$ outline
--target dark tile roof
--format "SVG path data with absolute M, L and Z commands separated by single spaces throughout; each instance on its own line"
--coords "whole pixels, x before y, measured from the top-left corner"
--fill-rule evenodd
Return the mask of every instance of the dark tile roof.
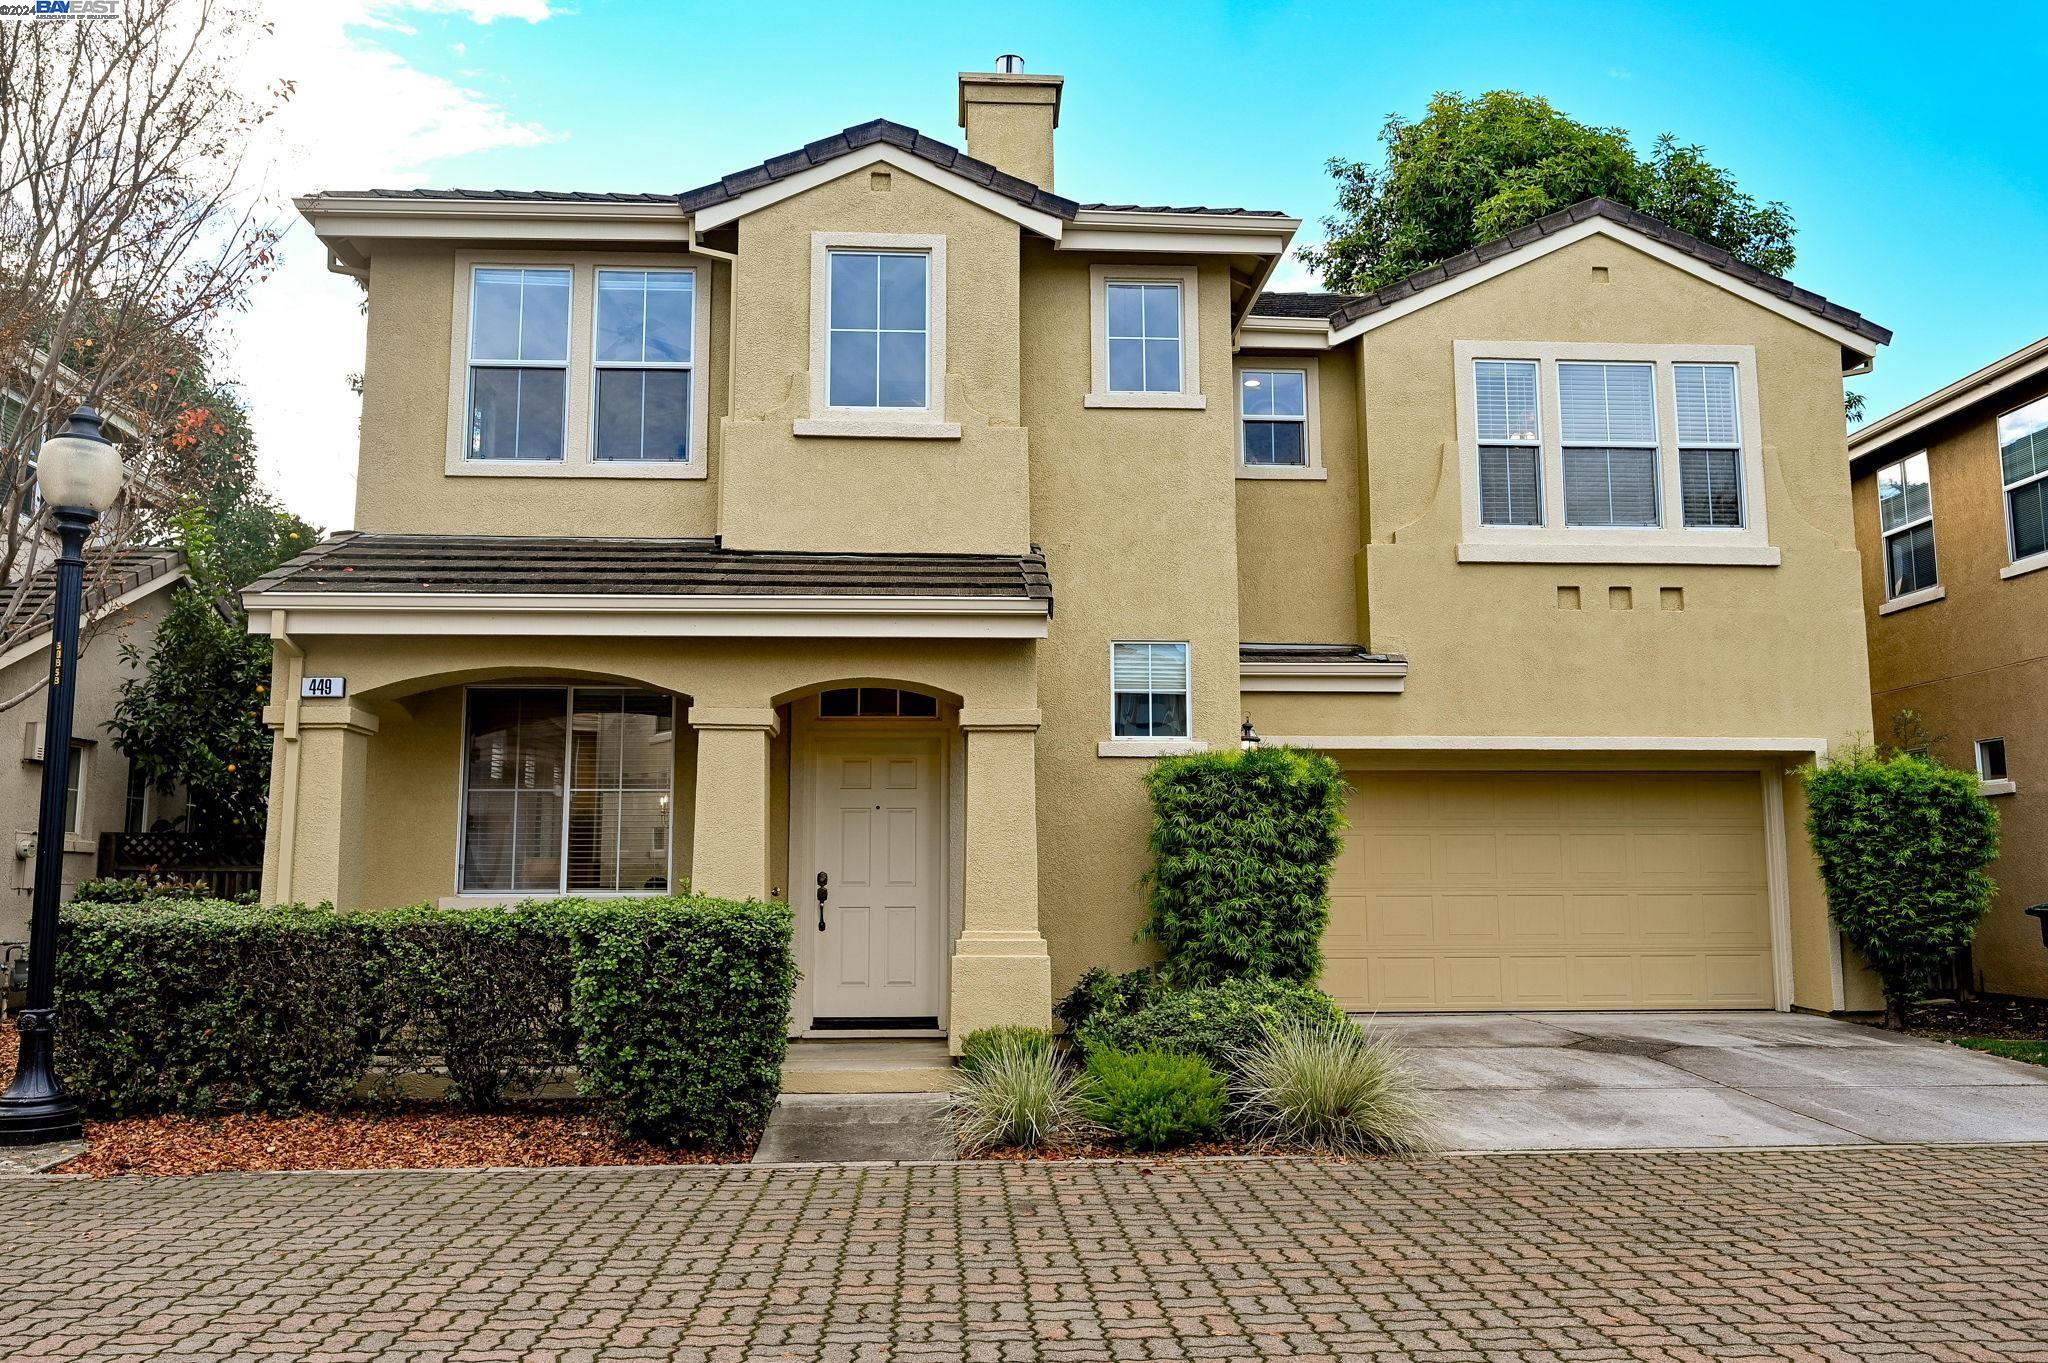
M 1880 345 L 1890 343 L 1892 332 L 1819 295 L 1740 260 L 1725 251 L 1639 211 L 1607 199 L 1595 197 L 1542 217 L 1508 234 L 1418 272 L 1356 300 L 1331 315 L 1332 327 L 1341 327 L 1538 240 L 1596 216 L 1620 223 Z
M 183 553 L 168 546 L 141 545 L 119 551 L 110 557 L 87 555 L 83 608 L 86 615 L 135 589 L 181 570 L 186 565 Z M 56 571 L 53 565 L 39 571 L 29 585 L 15 616 L 15 624 L 0 642 L 0 647 L 12 648 L 50 630 Z M 9 585 L 6 600 L 11 602 L 13 586 Z
M 1285 218 L 1290 215 L 1276 210 L 1254 210 L 1236 207 L 1138 205 L 1127 203 L 1083 203 L 1078 206 L 1083 210 L 1120 212 Z
M 1316 292 L 1286 293 L 1267 292 L 1260 294 L 1250 310 L 1253 315 L 1295 318 L 1326 318 L 1358 299 L 1360 295 Z
M 678 195 L 679 206 L 692 213 L 732 200 L 748 192 L 770 185 L 863 147 L 888 143 L 1035 210 L 1064 219 L 1071 219 L 1080 205 L 971 157 L 951 145 L 927 137 L 913 128 L 880 119 L 845 129 L 837 134 L 723 177 L 718 181 Z
M 323 191 L 307 196 L 314 199 L 363 197 L 391 199 L 491 201 L 594 204 L 605 203 L 630 204 L 671 204 L 675 202 L 674 194 L 531 190 L 492 190 L 416 188 L 410 189 L 373 188 L 362 190 L 339 190 Z
M 245 592 L 539 595 L 646 595 L 944 597 L 1045 601 L 1050 612 L 1052 592 L 1044 556 L 1036 547 L 1027 555 L 881 553 L 877 554 L 739 550 L 723 547 L 714 539 L 648 538 L 450 536 L 341 532 L 250 585 Z
M 1280 643 L 1240 643 L 1240 663 L 1340 664 L 1406 661 L 1397 655 L 1377 653 L 1362 645 L 1347 644 Z

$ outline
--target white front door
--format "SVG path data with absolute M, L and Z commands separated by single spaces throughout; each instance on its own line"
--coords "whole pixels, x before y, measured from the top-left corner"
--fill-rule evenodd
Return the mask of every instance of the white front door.
M 931 1026 L 940 1014 L 940 941 L 938 744 L 932 739 L 879 737 L 820 740 L 814 747 L 813 867 L 808 882 L 794 895 L 799 930 L 814 937 L 812 1013 L 819 1021 L 866 1020 L 878 1025 Z

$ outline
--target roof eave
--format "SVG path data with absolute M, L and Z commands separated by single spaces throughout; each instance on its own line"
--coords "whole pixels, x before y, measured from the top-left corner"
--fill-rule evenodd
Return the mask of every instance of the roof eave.
M 1911 439 L 1935 426 L 1980 404 L 1993 401 L 2016 386 L 2048 374 L 2048 337 L 2044 337 L 1967 375 L 1849 434 L 1848 449 L 1851 462 Z

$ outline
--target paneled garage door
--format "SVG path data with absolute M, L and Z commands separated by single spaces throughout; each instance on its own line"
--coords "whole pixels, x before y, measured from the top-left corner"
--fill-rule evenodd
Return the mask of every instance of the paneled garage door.
M 1351 772 L 1350 826 L 1333 884 L 1324 986 L 1349 1008 L 1396 1010 L 1767 1008 L 1773 1004 L 1768 875 L 1760 777 L 1754 772 L 1429 772 Z

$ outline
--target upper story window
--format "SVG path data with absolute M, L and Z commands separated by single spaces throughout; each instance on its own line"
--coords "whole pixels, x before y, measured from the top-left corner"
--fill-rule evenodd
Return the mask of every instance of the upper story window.
M 687 461 L 691 456 L 691 414 L 694 353 L 695 272 L 691 270 L 643 270 L 599 269 L 596 273 L 596 313 L 593 355 L 596 382 L 593 458 L 600 461 Z
M 2015 564 L 2048 553 L 2048 396 L 1998 418 L 1997 431 L 2008 523 L 2010 557 Z
M 1189 645 L 1184 642 L 1116 642 L 1112 644 L 1113 736 L 1118 739 L 1186 739 L 1190 737 L 1189 672 Z
M 1091 387 L 1084 404 L 1091 407 L 1205 407 L 1199 384 L 1199 345 L 1198 270 L 1189 266 L 1091 266 Z
M 561 462 L 566 444 L 571 273 L 568 269 L 480 267 L 474 269 L 469 330 L 468 459 Z
M 1455 343 L 1463 507 L 1460 561 L 1776 565 L 1781 555 L 1770 543 L 1760 500 L 1762 446 L 1757 428 L 1754 354 L 1748 346 L 1460 341 Z
M 929 258 L 922 253 L 834 250 L 829 253 L 829 406 L 843 408 L 921 409 L 927 406 L 929 358 Z
M 1923 451 L 1880 470 L 1877 476 L 1880 521 L 1884 547 L 1885 588 L 1888 600 L 1894 601 L 1936 588 L 1938 583 L 1928 456 Z
M 1241 369 L 1239 381 L 1242 459 L 1248 467 L 1305 467 L 1309 464 L 1307 377 L 1302 369 Z

